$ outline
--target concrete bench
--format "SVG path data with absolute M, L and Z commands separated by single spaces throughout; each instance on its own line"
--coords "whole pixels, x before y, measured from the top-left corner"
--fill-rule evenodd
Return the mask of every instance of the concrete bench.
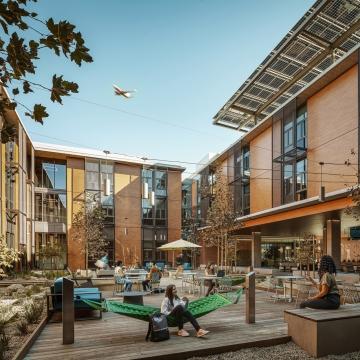
M 288 334 L 296 344 L 309 353 L 312 357 L 319 357 L 331 354 L 343 354 L 360 350 L 359 330 L 360 328 L 360 304 L 348 304 L 342 306 L 337 310 L 294 309 L 290 310 L 285 310 L 284 315 L 285 320 L 288 324 Z

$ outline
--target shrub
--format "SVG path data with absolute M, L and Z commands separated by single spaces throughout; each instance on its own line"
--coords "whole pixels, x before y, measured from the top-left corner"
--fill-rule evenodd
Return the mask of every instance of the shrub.
M 0 334 L 3 334 L 6 326 L 8 324 L 14 320 L 15 320 L 16 316 L 17 316 L 16 312 L 13 311 L 12 306 L 7 305 L 5 306 L 0 306 Z
M 38 293 L 42 291 L 41 287 L 38 285 L 36 284 L 32 286 L 32 290 L 31 288 L 33 294 L 34 294 Z
M 5 358 L 6 351 L 9 349 L 9 345 L 10 337 L 6 336 L 6 334 L 5 333 L 1 333 L 0 338 L 0 360 L 4 360 Z
M 22 335 L 24 335 L 28 333 L 28 324 L 26 320 L 24 319 L 23 319 L 19 321 L 16 326 L 19 334 Z
M 43 312 L 44 306 L 44 302 L 43 300 L 39 300 L 35 301 L 31 299 L 24 302 L 23 307 L 24 305 L 24 316 L 27 322 L 31 324 L 37 323 L 39 320 Z

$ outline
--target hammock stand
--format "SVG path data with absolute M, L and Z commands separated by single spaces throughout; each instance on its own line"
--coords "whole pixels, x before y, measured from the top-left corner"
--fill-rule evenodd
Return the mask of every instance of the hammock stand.
M 124 303 L 114 300 L 104 300 L 102 303 L 84 299 L 82 300 L 91 307 L 96 310 L 111 312 L 148 322 L 151 315 L 161 311 L 157 307 L 138 305 Z M 221 294 L 218 293 L 189 302 L 187 309 L 195 318 L 199 318 L 208 314 L 222 307 L 229 305 L 238 303 L 239 300 L 242 294 L 243 289 L 241 287 L 237 292 L 233 292 Z M 174 327 L 177 326 L 175 320 L 172 316 L 168 316 L 168 326 Z

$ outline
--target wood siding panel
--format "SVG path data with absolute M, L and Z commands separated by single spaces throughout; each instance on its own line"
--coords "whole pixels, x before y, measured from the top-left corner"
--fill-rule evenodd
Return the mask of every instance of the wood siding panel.
M 168 242 L 177 240 L 181 238 L 181 173 L 179 172 L 169 171 L 168 174 Z
M 114 182 L 115 204 L 115 259 L 123 261 L 125 265 L 132 265 L 138 262 L 142 262 L 141 225 L 141 167 L 124 164 L 115 164 Z
M 85 269 L 85 264 L 84 243 L 77 241 L 75 242 L 72 237 L 72 227 L 71 229 L 73 215 L 79 211 L 82 207 L 84 202 L 85 170 L 85 163 L 84 159 L 72 158 L 67 158 L 67 213 L 68 233 L 68 240 L 67 244 L 68 248 L 68 263 L 71 270 L 81 269 Z
M 358 70 L 356 65 L 309 99 L 307 104 L 308 116 L 308 197 L 319 196 L 320 182 L 320 167 L 319 162 L 329 162 L 337 164 L 344 164 L 345 160 L 349 159 L 354 166 L 332 165 L 326 163 L 323 167 L 323 173 L 338 174 L 334 175 L 323 174 L 323 184 L 326 189 L 326 193 L 347 187 L 357 182 L 356 174 L 357 172 L 357 155 L 350 155 L 353 149 L 357 154 L 358 142 Z
M 272 128 L 270 127 L 250 142 L 250 212 L 252 213 L 270 208 L 272 207 L 272 162 Z

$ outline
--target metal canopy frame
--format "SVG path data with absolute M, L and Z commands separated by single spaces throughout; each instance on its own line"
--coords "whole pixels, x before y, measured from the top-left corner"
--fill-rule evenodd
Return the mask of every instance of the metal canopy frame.
M 307 151 L 306 148 L 298 147 L 294 147 L 294 148 L 283 154 L 274 159 L 273 158 L 273 162 L 280 163 L 284 163 L 284 164 L 292 162 L 294 160 L 305 158 L 306 156 Z
M 360 0 L 317 0 L 314 4 L 271 52 L 214 117 L 213 124 L 226 127 L 243 132 L 247 132 L 259 122 L 279 108 L 287 101 L 321 74 L 336 61 L 345 55 L 360 43 Z

